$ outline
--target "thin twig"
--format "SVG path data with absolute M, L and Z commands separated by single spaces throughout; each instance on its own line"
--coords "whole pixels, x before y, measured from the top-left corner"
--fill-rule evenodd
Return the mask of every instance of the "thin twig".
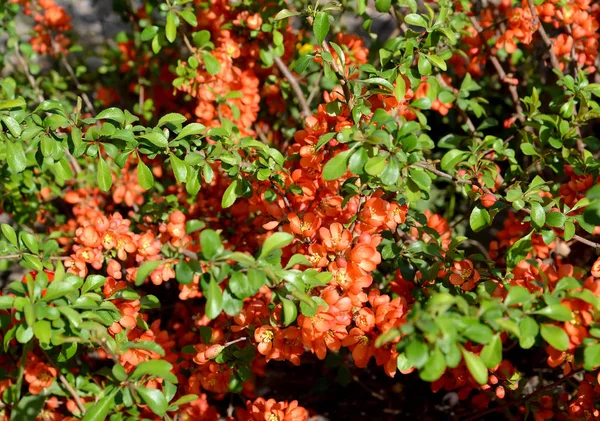
M 312 114 L 310 108 L 302 90 L 295 77 L 284 62 L 278 57 L 274 55 L 274 61 L 277 67 L 281 72 L 289 83 L 297 98 L 302 110 L 300 115 L 304 118 L 308 117 Z
M 247 337 L 243 337 L 227 342 L 224 345 L 223 343 L 223 347 L 227 347 L 239 342 L 241 342 L 247 340 Z
M 555 54 L 552 41 L 545 30 L 542 23 L 539 18 L 535 5 L 532 0 L 527 0 L 530 9 L 534 20 L 534 26 L 537 22 L 538 27 L 537 30 L 547 48 L 549 54 L 552 67 L 559 72 L 562 73 L 557 55 Z M 577 137 L 576 144 L 578 151 L 583 159 L 585 156 L 585 146 L 582 139 L 582 135 L 579 126 L 576 126 Z M 574 104 L 573 111 L 573 115 L 577 115 L 577 108 Z M 563 90 L 567 87 L 563 85 Z M 570 27 L 568 26 L 569 31 L 570 33 Z M 574 66 L 577 66 L 576 61 Z M 573 53 L 572 49 L 571 53 Z
M 352 94 L 349 88 L 349 82 L 345 75 L 344 69 L 338 65 L 337 60 L 333 59 L 331 63 L 333 70 L 338 74 L 340 83 L 344 92 L 344 96 L 349 108 L 352 109 L 354 104 L 354 99 Z M 331 54 L 331 50 L 327 41 L 323 39 L 322 46 L 323 50 Z
M 516 86 L 510 83 L 507 75 L 502 66 L 497 58 L 494 54 L 489 54 L 489 58 L 499 76 L 501 81 L 507 85 L 512 99 L 515 106 L 516 114 L 517 119 L 522 123 L 525 121 L 525 117 L 523 111 L 520 101 L 518 92 Z M 477 21 L 474 16 L 470 16 L 470 20 L 473 26 L 478 33 L 482 44 L 483 48 L 488 49 L 487 42 L 481 33 L 482 29 Z
M 294 211 L 286 195 L 280 190 L 278 186 L 273 183 L 271 183 L 271 187 L 275 190 L 275 192 L 281 196 L 287 208 L 290 213 L 294 213 Z
M 87 94 L 84 90 L 78 79 L 74 70 L 68 61 L 65 55 L 61 53 L 54 40 L 51 35 L 50 39 L 52 47 L 56 55 L 60 55 L 60 61 L 67 71 L 78 90 L 79 90 L 89 112 L 96 116 L 96 111 L 94 107 L 92 102 Z
M 476 180 L 458 179 L 449 174 L 439 170 L 429 163 L 423 162 L 418 162 L 413 165 L 423 168 L 431 172 L 456 184 L 463 184 L 472 185 L 478 187 L 486 194 L 491 194 L 499 200 L 508 204 L 512 203 L 507 201 L 505 198 L 499 197 L 493 193 L 486 187 L 481 184 Z M 576 234 L 573 239 L 579 242 L 595 249 L 600 249 L 600 244 L 594 242 Z M 527 214 L 531 213 L 530 209 L 524 208 L 520 210 Z
M 467 125 L 468 128 L 472 135 L 479 141 L 481 140 L 476 136 L 476 128 L 474 124 L 468 115 L 465 110 L 464 110 L 459 107 L 457 107 L 457 109 L 459 113 Z M 446 88 L 450 88 L 446 82 L 441 75 L 438 75 L 436 79 L 437 79 L 440 84 L 441 85 Z
M 308 98 L 307 99 L 307 103 L 309 107 L 317 93 L 320 91 L 320 83 L 323 77 L 324 73 L 325 72 L 321 71 L 318 76 L 313 88 L 310 93 Z
M 43 349 L 40 348 L 42 352 L 46 358 L 50 363 L 57 371 L 59 379 L 65 388 L 73 398 L 77 406 L 83 415 L 87 413 L 84 405 L 82 401 L 77 392 L 69 382 L 67 378 L 60 372 L 60 369 Z
M 44 101 L 44 97 L 41 91 L 37 82 L 30 72 L 27 63 L 24 58 L 21 54 L 17 45 L 14 50 L 17 58 L 31 86 L 34 91 L 37 101 L 40 103 Z
M 553 49 L 553 43 L 544 28 L 539 18 L 535 5 L 532 0 L 527 0 L 533 19 L 533 24 L 538 26 L 537 30 L 541 37 L 548 50 L 552 67 L 560 70 L 560 67 L 558 59 Z
M 23 255 L 19 254 L 10 254 L 8 255 L 0 255 L 0 260 L 10 260 L 21 259 Z M 61 261 L 69 259 L 70 256 L 51 256 L 50 255 L 49 260 L 54 261 Z
M 17 58 L 31 86 L 34 91 L 36 98 L 39 103 L 45 101 L 44 95 L 39 87 L 36 80 L 30 72 L 29 67 L 23 56 L 21 54 L 18 45 L 14 50 Z M 77 161 L 68 149 L 69 148 L 65 148 L 65 153 L 71 164 L 76 175 L 82 171 L 81 167 Z

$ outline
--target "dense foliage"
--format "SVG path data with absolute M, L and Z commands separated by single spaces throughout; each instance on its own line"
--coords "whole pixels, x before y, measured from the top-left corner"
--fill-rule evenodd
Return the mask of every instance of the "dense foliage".
M 366 0 L 336 2 L 191 0 L 114 1 L 114 9 L 128 29 L 97 49 L 85 48 L 67 11 L 54 0 L 11 0 L 0 3 L 0 67 L 0 214 L 0 268 L 5 273 L 0 300 L 0 419 L 9 420 L 176 420 L 303 421 L 319 413 L 298 389 L 292 399 L 260 395 L 257 385 L 269 379 L 269 372 L 315 363 L 328 383 L 360 382 L 360 370 L 394 378 L 394 384 L 430 383 L 431 397 L 420 395 L 423 415 L 445 390 L 457 398 L 442 418 L 477 419 L 495 414 L 506 419 L 600 419 L 600 242 L 600 142 L 599 3 L 589 0 L 466 1 Z M 305 373 L 303 390 L 324 384 Z M 379 393 L 365 384 L 365 400 Z M 394 26 L 386 35 L 381 21 Z

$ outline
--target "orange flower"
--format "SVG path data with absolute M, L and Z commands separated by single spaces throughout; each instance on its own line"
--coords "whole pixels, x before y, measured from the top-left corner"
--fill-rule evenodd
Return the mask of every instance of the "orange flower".
M 373 343 L 367 335 L 359 328 L 352 328 L 348 336 L 342 341 L 342 345 L 350 348 L 353 358 L 357 367 L 364 368 L 375 351 Z
M 306 214 L 301 220 L 295 213 L 290 213 L 288 217 L 290 223 L 290 227 L 293 233 L 305 237 L 312 237 L 316 232 L 319 228 L 321 224 L 321 219 L 315 215 L 311 213 Z
M 51 385 L 57 375 L 57 370 L 53 367 L 49 366 L 34 359 L 25 367 L 24 375 L 25 380 L 29 383 L 29 392 L 32 394 L 38 394 Z
M 343 225 L 337 222 L 333 222 L 328 228 L 322 227 L 319 229 L 319 233 L 324 245 L 328 251 L 337 252 L 342 252 L 348 248 L 352 239 L 352 235 L 349 230 L 343 228 Z
M 458 262 L 455 262 L 452 271 L 453 273 L 450 275 L 449 280 L 453 285 L 460 286 L 464 290 L 471 291 L 475 286 L 475 284 L 480 280 L 480 275 L 478 271 L 474 269 L 473 264 L 470 260 L 466 259 Z

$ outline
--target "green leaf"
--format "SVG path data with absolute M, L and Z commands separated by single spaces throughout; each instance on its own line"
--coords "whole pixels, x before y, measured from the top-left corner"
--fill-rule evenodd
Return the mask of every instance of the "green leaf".
M 375 84 L 383 86 L 391 91 L 394 91 L 394 88 L 392 84 L 387 80 L 383 78 L 379 77 L 373 77 L 361 81 L 361 82 Z
M 495 334 L 491 339 L 488 344 L 484 346 L 481 352 L 480 356 L 483 361 L 490 370 L 499 365 L 502 360 L 502 342 L 499 334 Z
M 51 282 L 46 290 L 46 293 L 42 300 L 45 302 L 49 302 L 62 297 L 75 291 L 79 289 L 83 283 L 83 280 L 77 276 L 73 275 L 70 275 L 65 277 L 62 281 L 55 281 Z
M 425 28 L 427 27 L 427 23 L 424 18 L 420 15 L 415 13 L 412 13 L 405 16 L 405 20 L 406 24 Z
M 223 299 L 222 292 L 219 286 L 215 280 L 211 278 L 205 295 L 207 301 L 205 311 L 206 315 L 209 319 L 213 319 L 217 317 L 221 312 L 223 304 Z
M 109 412 L 112 408 L 114 404 L 114 396 L 117 390 L 116 388 L 113 392 L 97 401 L 87 412 L 82 421 L 105 421 Z
M 4 310 L 11 309 L 14 305 L 14 303 L 15 297 L 9 296 L 0 296 L 0 310 Z
M 340 153 L 335 156 L 326 163 L 323 169 L 322 176 L 323 180 L 329 181 L 332 180 L 336 180 L 343 176 L 346 172 L 348 165 L 348 160 L 352 151 L 353 150 L 349 150 Z
M 170 124 L 177 125 L 184 123 L 187 120 L 186 117 L 181 114 L 177 113 L 168 113 L 159 119 L 157 126 L 158 127 L 160 127 L 166 124 Z
M 424 55 L 420 55 L 418 61 L 418 65 L 417 65 L 419 73 L 422 75 L 426 76 L 431 74 L 432 67 L 430 62 Z
M 9 116 L 0 116 L 0 120 L 4 122 L 5 126 L 7 127 L 10 132 L 12 136 L 16 138 L 20 136 L 22 130 L 20 124 L 13 118 Z
M 181 132 L 176 136 L 174 140 L 178 140 L 185 137 L 195 135 L 202 134 L 206 129 L 206 128 L 203 124 L 197 123 L 191 123 L 182 128 Z
M 437 67 L 444 71 L 448 70 L 447 69 L 447 65 L 445 61 L 441 58 L 439 56 L 433 55 L 428 55 L 427 58 L 430 61 Z
M 236 191 L 238 183 L 238 179 L 234 179 L 225 191 L 222 198 L 222 208 L 226 209 L 227 208 L 228 208 L 234 204 L 237 197 Z
M 173 12 L 168 12 L 166 20 L 165 33 L 167 39 L 171 44 L 176 38 L 177 26 L 175 20 L 175 16 Z
M 112 120 L 118 123 L 123 124 L 125 121 L 125 116 L 122 110 L 112 107 L 104 110 L 99 113 L 96 117 L 96 119 L 101 120 L 103 119 Z
M 288 9 L 283 9 L 276 14 L 274 18 L 275 21 L 282 20 L 289 17 L 296 16 L 300 15 L 300 12 L 294 11 L 292 11 Z
M 176 277 L 177 281 L 181 284 L 188 284 L 192 283 L 195 271 L 190 265 L 190 264 L 183 260 L 179 260 L 181 261 L 176 265 L 175 269 Z
M 152 172 L 148 166 L 140 159 L 138 162 L 137 168 L 138 174 L 137 172 L 138 181 L 140 185 L 144 190 L 148 190 L 152 188 L 154 184 L 154 178 Z
M 563 213 L 559 212 L 550 212 L 546 217 L 546 224 L 549 226 L 558 228 L 562 228 L 564 225 L 567 218 Z
M 206 259 L 211 260 L 222 253 L 224 249 L 219 235 L 214 230 L 210 229 L 206 229 L 201 232 L 200 237 L 201 250 Z
M 11 171 L 15 173 L 19 173 L 23 171 L 26 167 L 26 157 L 21 143 L 13 143 L 10 141 L 6 141 L 6 158 L 9 167 Z
M 294 67 L 295 71 L 299 74 L 302 74 L 307 68 L 309 64 L 313 61 L 314 57 L 315 56 L 309 55 L 303 55 L 296 60 Z
M 261 287 L 266 283 L 267 279 L 264 270 L 260 269 L 255 269 L 249 268 L 247 274 L 248 284 L 252 291 L 251 295 L 256 294 Z
M 5 110 L 17 108 L 25 108 L 27 104 L 26 104 L 25 100 L 22 97 L 18 97 L 20 98 L 10 100 L 0 101 L 0 110 Z
M 543 339 L 554 348 L 559 351 L 567 351 L 569 344 L 569 338 L 566 332 L 561 328 L 557 326 L 548 324 L 541 324 L 541 334 Z
M 410 365 L 418 368 L 422 368 L 428 362 L 429 356 L 429 352 L 427 344 L 417 339 L 413 339 L 408 345 L 405 350 L 406 356 Z
M 93 291 L 102 286 L 103 286 L 106 281 L 106 277 L 99 275 L 89 275 L 86 279 L 81 289 L 81 293 L 84 294 L 90 291 Z
M 125 371 L 124 367 L 120 364 L 116 364 L 112 367 L 111 371 L 114 376 L 118 381 L 122 382 L 126 380 L 127 378 L 127 374 Z
M 553 304 L 555 305 L 550 305 L 539 310 L 533 313 L 545 316 L 554 320 L 561 321 L 570 321 L 574 318 L 569 308 L 561 304 Z
M 329 15 L 325 12 L 319 12 L 314 19 L 313 24 L 313 31 L 319 45 L 324 41 L 328 33 L 330 28 Z
M 167 148 L 168 144 L 168 141 L 164 134 L 160 132 L 151 132 L 140 136 L 142 139 L 146 139 L 154 145 L 160 148 Z
M 137 380 L 144 376 L 149 375 L 166 380 L 173 383 L 177 383 L 178 379 L 171 371 L 173 367 L 169 362 L 162 360 L 150 360 L 148 361 L 144 361 L 138 364 L 133 372 L 129 377 L 133 380 Z
M 298 313 L 296 304 L 292 301 L 284 298 L 280 298 L 282 305 L 282 319 L 284 326 L 288 326 L 293 323 L 296 319 Z
M 242 299 L 247 298 L 251 296 L 255 293 L 254 289 L 252 288 L 246 275 L 241 272 L 235 272 L 231 274 L 228 284 L 228 287 L 235 296 Z
M 112 185 L 112 175 L 109 167 L 105 160 L 100 156 L 99 159 L 97 171 L 98 171 L 97 176 L 97 183 L 100 189 L 105 192 L 109 191 Z
M 261 252 L 258 258 L 261 259 L 267 257 L 272 251 L 276 249 L 280 249 L 288 245 L 293 241 L 294 237 L 292 234 L 288 233 L 280 232 L 276 232 L 269 236 L 265 241 L 262 246 Z
M 212 75 L 216 75 L 220 72 L 221 68 L 219 61 L 210 53 L 206 52 L 201 52 L 201 56 L 205 67 L 208 73 Z
M 588 345 L 584 350 L 584 368 L 589 371 L 593 370 L 600 365 L 600 344 L 597 343 L 593 345 Z
M 378 176 L 383 171 L 387 164 L 385 155 L 377 155 L 379 156 L 372 157 L 368 159 L 364 167 L 365 172 L 370 175 L 374 176 Z
M 490 225 L 491 219 L 489 212 L 485 208 L 475 207 L 471 213 L 469 221 L 471 229 L 475 232 L 479 232 Z
M 176 180 L 180 183 L 184 183 L 187 179 L 189 167 L 189 164 L 179 158 L 174 154 L 170 154 L 170 160 Z
M 482 344 L 487 344 L 491 340 L 493 336 L 493 332 L 491 328 L 486 325 L 479 323 L 476 324 L 468 325 L 462 333 L 464 336 L 472 341 Z
M 475 380 L 481 385 L 485 385 L 488 380 L 488 369 L 479 356 L 473 353 L 462 348 L 461 350 L 466 364 L 469 371 Z
M 145 27 L 141 34 L 140 37 L 143 42 L 148 41 L 155 37 L 159 30 L 159 27 L 157 26 L 152 25 L 152 26 Z
M 51 336 L 52 331 L 50 322 L 47 320 L 39 320 L 34 323 L 33 330 L 34 334 L 42 345 L 49 344 Z
M 179 16 L 180 16 L 189 24 L 193 27 L 196 27 L 198 23 L 195 15 L 192 11 L 188 10 L 183 10 L 179 12 Z
M 511 286 L 504 302 L 505 305 L 510 306 L 516 304 L 521 304 L 526 302 L 530 299 L 531 295 L 529 291 L 525 288 L 520 286 Z
M 164 262 L 160 260 L 156 261 L 152 261 L 144 262 L 139 268 L 136 274 L 135 285 L 138 286 L 143 284 L 150 274 Z
M 396 158 L 392 157 L 389 161 L 384 169 L 380 175 L 380 179 L 383 184 L 387 186 L 391 186 L 396 184 L 400 176 L 400 167 Z
M 11 226 L 7 224 L 1 224 L 1 229 L 4 235 L 10 243 L 16 247 L 18 247 L 18 242 L 16 233 L 12 227 L 13 226 Z
M 24 396 L 12 409 L 10 419 L 10 421 L 30 421 L 38 419 L 38 417 L 47 398 L 42 392 L 41 394 Z M 100 419 L 90 420 L 83 419 L 86 421 L 97 421 Z
M 441 167 L 444 171 L 448 171 L 450 169 L 455 167 L 459 162 L 463 161 L 465 154 L 465 152 L 456 149 L 452 149 L 444 155 L 441 161 Z
M 519 337 L 520 343 L 521 348 L 525 349 L 529 349 L 535 344 L 536 338 L 539 333 L 539 326 L 534 318 L 527 316 L 520 321 L 519 327 L 520 333 Z
M 507 252 L 506 257 L 506 261 L 507 271 L 512 271 L 520 261 L 524 260 L 528 254 L 531 250 L 531 238 L 533 231 L 521 238 L 513 244 Z
M 545 225 L 546 219 L 546 214 L 541 204 L 537 202 L 531 202 L 531 213 L 530 215 L 533 226 L 537 229 L 541 229 Z
M 165 415 L 168 405 L 167 399 L 162 391 L 157 389 L 152 389 L 140 386 L 135 389 L 142 399 L 154 413 L 160 417 L 162 417 Z
M 150 351 L 156 353 L 162 357 L 165 357 L 165 352 L 161 345 L 155 342 L 151 341 L 141 341 L 133 342 L 129 341 L 131 342 L 127 342 L 120 347 L 121 351 L 129 349 L 140 349 Z
M 437 348 L 429 355 L 429 357 L 427 361 L 421 370 L 419 374 L 421 379 L 428 382 L 433 382 L 439 379 L 443 375 L 446 370 L 446 363 L 445 358 L 442 352 Z

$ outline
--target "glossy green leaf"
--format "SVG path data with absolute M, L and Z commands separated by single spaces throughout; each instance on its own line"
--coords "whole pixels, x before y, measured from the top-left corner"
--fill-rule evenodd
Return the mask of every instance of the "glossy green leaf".
M 330 27 L 329 17 L 326 12 L 318 12 L 314 19 L 313 24 L 313 31 L 319 45 L 324 41 L 329 31 Z
M 462 353 L 467 367 L 470 373 L 477 382 L 481 385 L 485 385 L 488 380 L 488 370 L 486 366 L 480 357 L 472 352 L 468 351 L 463 348 Z
M 561 328 L 557 326 L 553 325 L 545 324 L 541 324 L 541 334 L 543 339 L 554 348 L 560 351 L 567 351 L 569 344 L 569 338 L 566 332 Z

